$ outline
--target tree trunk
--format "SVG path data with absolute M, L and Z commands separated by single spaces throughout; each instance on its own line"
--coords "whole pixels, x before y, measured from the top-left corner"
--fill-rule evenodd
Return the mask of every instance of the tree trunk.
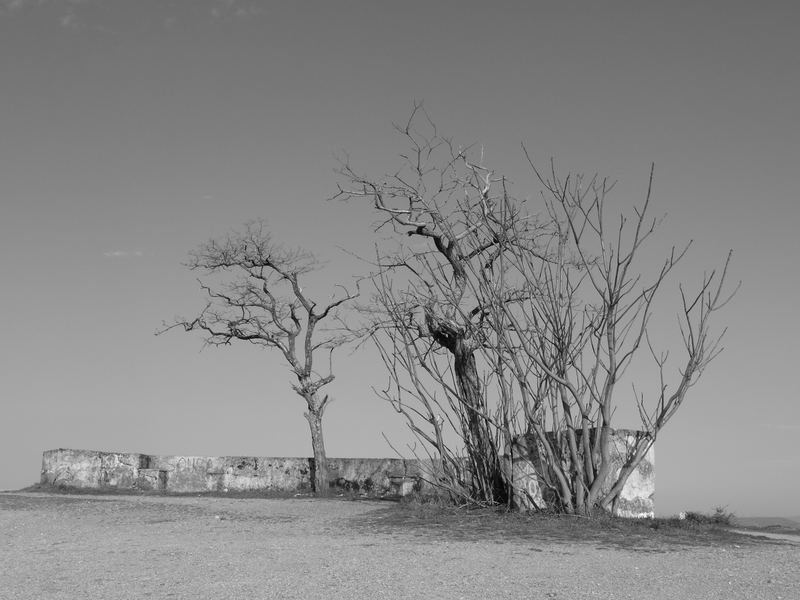
M 481 382 L 477 367 L 474 349 L 469 342 L 463 328 L 446 319 L 439 318 L 435 313 L 432 306 L 425 308 L 425 319 L 427 327 L 436 342 L 451 353 L 453 357 L 453 367 L 461 404 L 460 415 L 462 430 L 462 437 L 467 453 L 472 480 L 469 484 L 483 502 L 506 502 L 507 492 L 502 474 L 502 469 L 486 418 L 487 408 L 484 400 Z
M 309 411 L 304 414 L 309 423 L 311 433 L 313 457 L 312 473 L 313 481 L 313 489 L 316 494 L 322 496 L 327 495 L 329 491 L 328 472 L 327 458 L 324 444 L 324 440 L 322 428 L 322 410 L 310 408 L 313 403 L 309 402 Z
M 507 494 L 497 451 L 484 415 L 487 410 L 483 397 L 474 353 L 461 338 L 457 338 L 451 350 L 454 357 L 454 370 L 462 402 L 465 404 L 466 429 L 464 439 L 469 460 L 472 464 L 474 483 L 479 485 L 485 500 L 492 502 L 505 502 Z

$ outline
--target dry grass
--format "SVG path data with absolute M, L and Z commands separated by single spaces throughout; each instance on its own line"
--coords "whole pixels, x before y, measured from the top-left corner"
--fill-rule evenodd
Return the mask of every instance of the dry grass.
M 455 507 L 442 503 L 412 501 L 400 502 L 388 509 L 375 514 L 366 525 L 387 531 L 402 529 L 424 536 L 434 534 L 456 540 L 495 541 L 499 542 L 510 539 L 525 540 L 535 543 L 590 544 L 600 548 L 622 549 L 649 552 L 662 552 L 678 550 L 688 547 L 726 546 L 746 546 L 764 542 L 730 530 L 731 521 L 714 520 L 713 514 L 704 519 L 659 518 L 653 519 L 629 519 L 600 514 L 591 518 L 553 514 L 526 514 L 495 508 L 477 508 Z

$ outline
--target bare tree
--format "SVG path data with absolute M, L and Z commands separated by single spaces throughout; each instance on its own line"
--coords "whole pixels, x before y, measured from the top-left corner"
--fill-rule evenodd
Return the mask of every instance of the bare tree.
M 528 159 L 545 191 L 542 199 L 552 240 L 546 253 L 540 248 L 511 246 L 502 258 L 505 268 L 520 275 L 526 300 L 520 309 L 499 302 L 492 323 L 498 347 L 490 349 L 502 362 L 505 376 L 498 379 L 516 384 L 505 388 L 508 395 L 516 392 L 527 412 L 525 432 L 543 465 L 540 474 L 556 498 L 559 510 L 589 514 L 596 507 L 612 511 L 626 482 L 655 442 L 658 434 L 682 404 L 688 391 L 722 349 L 720 344 L 724 331 L 715 337 L 711 331 L 712 318 L 734 295 L 738 288 L 726 293 L 724 286 L 731 257 L 730 252 L 721 270 L 708 272 L 693 293 L 680 284 L 679 328 L 683 337 L 684 353 L 675 383 L 670 388 L 666 352 L 657 352 L 648 331 L 654 303 L 671 271 L 686 254 L 691 243 L 681 248 L 673 247 L 661 264 L 644 273 L 636 265 L 641 249 L 657 230 L 661 220 L 650 216 L 653 168 L 644 200 L 629 214 L 606 216 L 606 199 L 614 184 L 609 181 L 572 175 L 559 176 L 551 160 L 549 173 L 542 173 Z M 650 354 L 656 367 L 659 385 L 650 393 L 632 387 L 640 419 L 640 430 L 627 444 L 624 457 L 613 457 L 613 417 L 619 402 L 618 384 L 641 349 Z M 483 284 L 482 293 L 489 296 L 494 288 Z
M 730 255 L 721 272 L 709 272 L 693 294 L 680 285 L 685 358 L 675 390 L 668 392 L 665 354 L 659 354 L 647 333 L 653 302 L 670 272 L 689 248 L 674 250 L 650 274 L 636 270 L 635 259 L 660 222 L 649 217 L 650 193 L 629 219 L 621 214 L 610 228 L 606 220 L 604 199 L 613 186 L 605 180 L 533 170 L 544 189 L 537 214 L 510 193 L 507 180 L 484 164 L 482 150 L 459 147 L 440 134 L 420 105 L 416 106 L 407 124 L 395 127 L 409 147 L 397 172 L 375 179 L 360 174 L 346 161 L 339 170 L 345 180 L 336 197 L 343 199 L 368 198 L 379 217 L 378 229 L 394 234 L 378 245 L 370 321 L 361 333 L 374 341 L 389 372 L 389 386 L 381 393 L 402 415 L 440 471 L 434 477 L 458 500 L 482 503 L 511 502 L 514 493 L 503 453 L 513 453 L 522 439 L 551 500 L 546 508 L 589 515 L 595 507 L 611 510 L 626 481 L 705 368 L 721 349 L 710 329 L 711 318 L 731 297 L 723 291 Z M 661 383 L 653 398 L 636 389 L 641 428 L 619 469 L 612 455 L 612 421 L 619 398 L 616 386 L 635 355 L 644 348 L 655 360 Z
M 307 411 L 305 415 L 310 427 L 314 461 L 313 484 L 316 494 L 328 493 L 327 464 L 322 425 L 322 417 L 331 397 L 320 393 L 321 388 L 333 381 L 332 354 L 344 341 L 343 337 L 317 328 L 322 321 L 335 315 L 338 308 L 358 296 L 341 287 L 341 296 L 320 307 L 301 287 L 300 277 L 319 267 L 314 256 L 302 250 L 292 250 L 273 242 L 262 220 L 246 223 L 242 231 L 232 233 L 220 240 L 210 240 L 190 254 L 189 268 L 217 278 L 213 285 L 198 280 L 201 288 L 208 298 L 205 308 L 193 319 L 180 318 L 157 333 L 176 328 L 204 333 L 206 344 L 217 346 L 229 345 L 235 341 L 244 341 L 263 348 L 277 350 L 287 362 L 297 382 L 291 388 L 306 401 Z M 328 353 L 327 374 L 320 374 L 314 367 L 315 354 L 323 351 Z
M 455 499 L 484 503 L 506 502 L 509 489 L 502 475 L 502 449 L 510 440 L 506 414 L 492 410 L 480 358 L 491 331 L 487 318 L 492 311 L 486 300 L 513 304 L 520 301 L 519 290 L 509 281 L 498 283 L 498 295 L 488 298 L 480 294 L 479 279 L 489 272 L 506 245 L 523 244 L 534 245 L 539 229 L 534 220 L 526 218 L 505 193 L 505 181 L 472 159 L 470 150 L 457 147 L 440 135 L 421 106 L 416 106 L 407 124 L 395 127 L 411 147 L 397 173 L 376 180 L 359 174 L 345 161 L 340 170 L 346 182 L 335 197 L 340 199 L 369 198 L 379 217 L 378 229 L 394 231 L 395 248 L 379 247 L 375 263 L 375 293 L 370 322 L 363 333 L 373 339 L 390 373 L 391 386 L 382 393 L 407 420 L 410 429 L 418 436 L 441 471 L 434 478 L 444 478 L 446 488 Z

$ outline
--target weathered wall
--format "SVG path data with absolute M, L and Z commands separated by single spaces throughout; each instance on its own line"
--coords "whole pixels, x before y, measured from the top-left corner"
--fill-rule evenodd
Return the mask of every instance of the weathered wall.
M 178 493 L 263 490 L 268 491 L 302 491 L 311 489 L 313 460 L 308 458 L 274 457 L 223 457 L 167 456 L 82 450 L 56 449 L 43 452 L 41 484 L 82 488 L 151 490 Z M 360 458 L 330 458 L 328 462 L 330 486 L 378 495 L 406 495 L 415 489 L 426 493 L 433 487 L 424 480 L 430 479 L 431 465 L 417 460 Z M 614 509 L 616 515 L 628 517 L 652 517 L 654 513 L 655 472 L 653 449 L 629 478 Z M 520 456 L 512 461 L 506 457 L 506 475 L 515 491 L 515 503 L 521 507 L 544 506 L 543 487 L 535 468 L 536 456 Z M 614 467 L 611 479 L 615 479 L 636 433 L 618 429 L 613 442 Z
M 59 449 L 44 452 L 43 456 L 41 480 L 43 484 L 84 488 L 108 487 L 113 488 L 134 488 L 138 478 L 142 455 L 133 453 L 116 453 L 85 450 Z
M 614 509 L 616 515 L 626 517 L 654 517 L 655 477 L 655 448 L 651 447 L 635 470 L 631 473 L 622 490 Z M 629 430 L 617 430 L 613 452 L 615 453 L 614 462 L 614 468 L 611 479 L 616 480 L 624 463 L 626 455 L 633 447 L 638 432 Z
M 177 493 L 217 491 L 245 491 L 252 490 L 291 491 L 310 490 L 313 459 L 282 457 L 222 457 L 170 456 L 63 449 L 56 449 L 43 452 L 41 484 L 79 488 L 158 490 Z M 332 458 L 327 461 L 331 486 L 377 494 L 408 494 L 416 484 L 419 488 L 420 466 L 417 461 L 392 458 L 381 459 L 363 458 Z
M 520 440 L 513 461 L 507 456 L 504 465 L 507 477 L 511 482 L 514 489 L 514 505 L 524 509 L 546 506 L 544 484 L 536 470 L 545 468 L 534 441 Z M 654 449 L 652 446 L 636 469 L 631 474 L 625 484 L 613 509 L 615 515 L 625 517 L 654 517 L 655 473 L 655 462 Z M 632 453 L 639 431 L 620 429 L 611 434 L 611 451 L 612 467 L 604 487 L 607 492 L 617 478 L 627 458 Z

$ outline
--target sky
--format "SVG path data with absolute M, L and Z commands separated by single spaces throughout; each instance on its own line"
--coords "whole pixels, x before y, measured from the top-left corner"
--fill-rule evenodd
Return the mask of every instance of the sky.
M 364 267 L 352 254 L 370 254 L 374 216 L 366 205 L 325 201 L 336 191 L 336 156 L 347 152 L 356 168 L 376 176 L 397 166 L 403 145 L 391 129 L 421 100 L 440 130 L 464 144 L 482 144 L 487 162 L 507 174 L 521 196 L 535 197 L 541 189 L 524 160 L 522 142 L 539 162 L 554 159 L 559 168 L 617 179 L 613 200 L 623 207 L 643 200 L 651 162 L 655 164 L 653 211 L 668 215 L 648 257 L 654 262 L 669 246 L 694 240 L 690 255 L 667 285 L 653 324 L 665 344 L 676 343 L 677 281 L 695 282 L 734 250 L 730 281 L 742 281 L 741 291 L 719 316 L 718 326 L 728 326 L 724 348 L 658 439 L 656 509 L 660 515 L 723 506 L 741 516 L 800 515 L 800 407 L 797 386 L 800 220 L 797 173 L 800 162 L 800 41 L 795 33 L 800 10 L 793 2 L 493 2 L 259 2 L 243 0 L 0 0 L 0 472 L 0 489 L 15 489 L 38 481 L 42 451 L 56 447 L 187 455 L 309 456 L 310 440 L 301 402 L 279 357 L 245 346 L 203 350 L 201 338 L 177 332 L 155 337 L 162 322 L 198 311 L 204 303 L 193 274 L 183 266 L 191 249 L 252 219 L 264 218 L 279 241 L 318 253 L 325 267 L 309 284 L 323 296 Z M 401 450 L 409 440 L 400 418 L 373 391 L 387 379 L 370 348 L 336 354 L 325 427 L 328 456 L 395 456 L 385 437 Z

